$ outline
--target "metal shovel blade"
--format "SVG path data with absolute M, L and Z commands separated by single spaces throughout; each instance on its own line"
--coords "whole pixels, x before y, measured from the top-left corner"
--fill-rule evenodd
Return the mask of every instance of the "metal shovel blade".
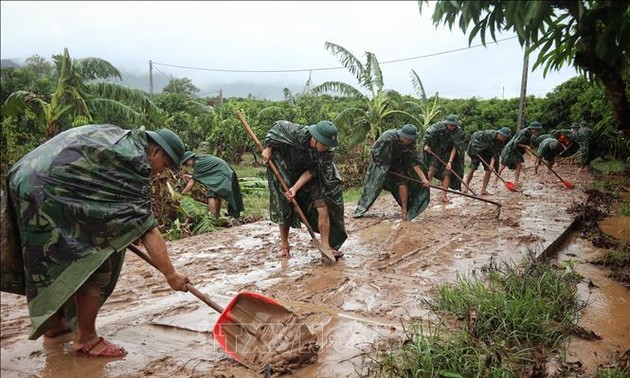
M 229 355 L 242 364 L 251 369 L 261 371 L 270 365 L 272 370 L 277 370 L 276 366 L 282 365 L 283 361 L 297 358 L 306 362 L 317 358 L 317 350 L 316 339 L 305 324 L 293 313 L 280 304 L 260 294 L 243 292 L 238 294 L 232 299 L 218 319 L 213 330 L 214 338 Z

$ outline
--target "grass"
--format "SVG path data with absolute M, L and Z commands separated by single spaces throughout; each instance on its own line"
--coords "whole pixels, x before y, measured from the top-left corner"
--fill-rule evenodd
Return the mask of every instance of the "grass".
M 379 376 L 438 377 L 513 377 L 528 376 L 542 366 L 541 358 L 560 345 L 576 324 L 579 310 L 586 304 L 577 301 L 575 282 L 577 275 L 572 269 L 558 270 L 530 257 L 519 266 L 504 265 L 499 267 L 493 263 L 483 268 L 480 275 L 474 274 L 469 277 L 460 276 L 456 284 L 437 287 L 432 300 L 427 301 L 439 318 L 439 325 L 426 328 L 412 323 L 406 341 L 382 354 L 375 370 Z
M 620 174 L 629 169 L 630 169 L 630 164 L 626 162 L 618 160 L 604 160 L 599 158 L 591 162 L 590 166 L 595 169 L 605 174 Z
M 620 214 L 626 216 L 630 216 L 630 202 L 624 202 L 620 208 L 619 211 Z

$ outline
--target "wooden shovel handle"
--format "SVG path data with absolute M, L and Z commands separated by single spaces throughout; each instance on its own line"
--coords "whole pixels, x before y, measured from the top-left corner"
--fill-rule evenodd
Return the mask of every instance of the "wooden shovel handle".
M 208 305 L 220 314 L 224 312 L 224 308 L 219 305 L 197 289 L 193 285 L 189 283 L 186 285 L 186 289 L 194 295 L 199 299 Z M 126 247 L 138 256 L 144 260 L 157 269 L 157 267 L 154 263 L 149 255 L 141 250 L 133 244 L 131 244 Z
M 493 204 L 499 207 L 502 207 L 502 204 L 494 201 L 463 193 L 447 189 L 438 186 L 432 185 L 428 185 L 432 188 L 436 189 L 450 193 L 467 197 L 485 202 Z M 410 177 L 394 172 L 389 172 L 390 174 L 412 181 L 416 182 L 423 185 L 422 181 L 414 179 Z
M 312 239 L 321 253 L 325 255 L 331 261 L 336 261 L 332 253 L 324 249 L 321 245 L 307 219 L 296 200 L 290 197 L 290 201 L 301 220 L 307 229 Z M 255 134 L 250 128 L 241 112 L 237 112 L 235 113 L 250 136 L 257 145 L 261 153 L 265 149 Z M 289 189 L 288 186 L 275 165 L 270 158 L 267 163 L 280 183 L 284 191 L 288 193 Z
M 455 171 L 451 169 L 451 173 L 458 179 L 460 180 L 461 184 L 462 184 L 468 188 L 468 189 L 472 194 L 476 196 L 477 195 L 469 186 L 465 184 L 465 182 Z M 431 150 L 426 151 L 428 152 L 444 165 L 446 167 L 447 164 L 436 154 Z

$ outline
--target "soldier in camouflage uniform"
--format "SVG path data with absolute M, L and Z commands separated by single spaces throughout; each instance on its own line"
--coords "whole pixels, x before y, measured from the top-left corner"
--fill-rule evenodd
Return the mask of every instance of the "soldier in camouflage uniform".
M 367 171 L 360 197 L 353 215 L 356 218 L 362 217 L 376 200 L 383 189 L 389 191 L 401 207 L 403 220 L 412 220 L 428 207 L 430 197 L 428 188 L 430 184 L 420 167 L 421 163 L 416 148 L 417 128 L 411 124 L 407 124 L 400 129 L 386 130 L 378 139 L 371 148 L 371 161 Z M 390 172 L 396 173 L 422 181 L 423 185 L 407 180 L 395 175 L 391 175 Z
M 198 182 L 205 186 L 207 190 L 206 198 L 209 212 L 216 218 L 220 218 L 220 212 L 222 199 L 226 199 L 228 206 L 228 214 L 235 218 L 240 217 L 240 212 L 244 211 L 244 206 L 239 183 L 236 173 L 224 160 L 212 155 L 199 155 L 187 150 L 182 159 L 182 164 L 193 168 L 193 174 L 186 186 L 182 191 L 182 195 L 188 193 L 192 188 L 195 182 Z
M 457 115 L 451 114 L 444 120 L 430 126 L 426 131 L 424 137 L 424 145 L 421 157 L 423 164 L 428 170 L 428 180 L 431 181 L 433 177 L 442 180 L 443 194 L 441 202 L 445 203 L 449 202 L 446 191 L 449 187 L 456 190 L 461 190 L 461 181 L 451 173 L 455 172 L 460 178 L 464 172 L 464 136 Z M 439 157 L 442 161 L 441 163 L 431 152 Z
M 507 166 L 510 170 L 515 170 L 515 177 L 514 182 L 517 187 L 520 186 L 520 174 L 524 160 L 523 155 L 528 151 L 532 151 L 531 142 L 532 140 L 542 128 L 541 124 L 537 121 L 533 121 L 525 128 L 516 133 L 514 137 L 504 146 L 500 156 L 500 167 L 498 172 L 499 176 Z M 493 186 L 496 187 L 498 183 L 498 176 L 494 181 Z
M 337 127 L 329 121 L 322 121 L 312 126 L 304 126 L 284 121 L 278 121 L 271 127 L 264 140 L 265 148 L 262 153 L 263 163 L 272 159 L 290 190 L 285 194 L 280 183 L 269 168 L 267 172 L 270 191 L 270 219 L 279 225 L 280 236 L 279 257 L 290 257 L 290 248 L 288 240 L 290 227 L 300 228 L 300 220 L 288 198 L 294 198 L 304 213 L 310 226 L 321 235 L 321 246 L 329 251 L 337 258 L 343 255 L 338 249 L 348 237 L 345 230 L 342 180 L 334 163 L 332 148 L 337 146 Z
M 67 130 L 28 153 L 13 166 L 7 177 L 9 200 L 3 212 L 3 224 L 9 224 L 13 231 L 2 235 L 12 237 L 10 241 L 3 240 L 2 261 L 2 290 L 26 296 L 32 325 L 29 339 L 35 339 L 44 334 L 51 337 L 75 329 L 73 348 L 81 355 L 104 357 L 123 357 L 127 351 L 97 335 L 95 324 L 100 307 L 114 289 L 122 266 L 126 246 L 139 239 L 173 290 L 186 291 L 187 277 L 177 272 L 170 261 L 166 246 L 151 208 L 151 177 L 168 167 L 177 168 L 185 147 L 176 134 L 166 128 L 157 131 L 127 130 L 111 125 L 88 125 Z
M 549 168 L 549 173 L 551 173 L 551 167 L 553 166 L 555 158 L 561 153 L 565 150 L 563 144 L 555 138 L 549 137 L 541 142 L 538 148 L 538 158 L 534 170 L 536 174 L 541 163 L 544 158 Z
M 580 167 L 577 172 L 581 172 L 588 168 L 591 162 L 598 157 L 603 156 L 607 153 L 607 144 L 604 140 L 606 139 L 602 135 L 598 134 L 588 127 L 584 121 L 581 121 L 578 128 L 573 128 L 579 145 L 580 159 Z
M 487 190 L 488 184 L 492 170 L 497 170 L 499 165 L 499 156 L 503 147 L 511 137 L 511 131 L 508 127 L 504 127 L 498 130 L 480 130 L 473 133 L 468 146 L 467 153 L 471 161 L 470 170 L 465 179 L 465 185 L 461 192 L 466 193 L 470 182 L 476 170 L 482 162 L 479 156 L 490 166 L 483 165 L 485 171 L 482 184 L 481 195 L 491 195 Z

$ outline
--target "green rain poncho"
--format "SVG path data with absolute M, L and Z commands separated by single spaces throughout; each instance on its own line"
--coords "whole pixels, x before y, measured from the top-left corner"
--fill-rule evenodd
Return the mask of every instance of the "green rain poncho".
M 598 157 L 606 154 L 607 150 L 607 145 L 604 141 L 604 138 L 596 133 L 588 127 L 582 126 L 577 130 L 576 137 L 579 144 L 580 157 L 582 165 L 588 165 Z
M 399 141 L 399 135 L 397 130 L 388 130 L 381 135 L 371 148 L 372 159 L 368 168 L 359 200 L 353 216 L 358 217 L 363 216 L 376 200 L 383 189 L 390 191 L 397 203 L 401 206 L 401 201 L 398 191 L 398 184 L 401 179 L 388 174 L 392 166 L 396 166 L 397 173 L 419 180 L 418 176 L 413 169 L 413 165 L 422 165 L 416 150 L 416 143 L 405 145 Z M 430 197 L 429 189 L 413 181 L 406 181 L 409 191 L 409 202 L 407 219 L 412 220 L 428 207 Z
M 75 324 L 73 294 L 109 257 L 112 264 L 110 284 L 104 289 L 104 299 L 110 295 L 115 286 L 123 261 L 125 247 L 158 224 L 151 210 L 151 190 L 150 183 L 152 168 L 148 157 L 146 133 L 142 130 L 125 130 L 113 125 L 89 125 L 65 131 L 27 154 L 12 167 L 7 178 L 9 197 L 7 212 L 10 219 L 3 219 L 3 223 L 9 223 L 15 232 L 13 241 L 4 245 L 15 245 L 12 249 L 2 251 L 2 290 L 26 295 L 32 326 L 29 339 L 37 339 L 48 327 L 47 320 L 62 306 L 69 325 Z
M 309 146 L 311 135 L 307 127 L 285 121 L 279 121 L 274 124 L 265 137 L 265 145 L 273 148 L 272 160 L 290 188 L 307 169 L 312 175 L 312 179 L 300 189 L 295 198 L 313 230 L 319 233 L 318 224 L 318 213 L 312 202 L 311 193 L 318 190 L 322 192 L 328 208 L 330 219 L 330 230 L 329 241 L 332 248 L 339 249 L 347 238 L 345 227 L 342 179 L 333 161 L 333 151 L 318 153 Z M 270 218 L 274 223 L 286 225 L 295 228 L 300 228 L 300 219 L 289 200 L 285 196 L 281 185 L 269 167 L 267 173 L 270 190 Z
M 480 130 L 473 133 L 469 142 L 467 152 L 471 160 L 471 167 L 477 168 L 480 163 L 486 168 L 477 155 L 480 155 L 489 165 L 493 156 L 495 159 L 495 169 L 498 169 L 498 162 L 501 151 L 505 144 L 506 143 L 495 139 L 498 131 L 494 130 Z
M 541 142 L 538 148 L 538 156 L 543 159 L 549 162 L 553 162 L 558 155 L 564 150 L 560 142 L 552 137 L 548 137 Z
M 537 136 L 531 138 L 531 147 L 536 148 L 538 148 L 539 147 L 541 142 L 546 139 L 551 137 L 555 137 L 551 134 L 549 134 L 545 133 L 547 134 L 543 134 L 535 135 Z
M 444 122 L 441 121 L 430 126 L 425 132 L 423 141 L 430 146 L 433 152 L 440 157 L 444 163 L 448 163 L 451 150 L 455 146 L 456 154 L 450 168 L 461 178 L 464 172 L 464 139 L 462 130 L 459 125 L 452 131 L 449 130 Z M 423 150 L 421 154 L 421 161 L 426 168 L 435 170 L 435 178 L 442 180 L 447 168 L 432 155 Z M 455 175 L 451 175 L 449 187 L 455 190 L 461 190 L 461 181 Z
M 515 169 L 518 162 L 519 164 L 524 162 L 523 154 L 525 153 L 525 150 L 516 146 L 519 144 L 529 145 L 531 141 L 532 135 L 531 129 L 525 128 L 516 133 L 516 135 L 503 147 L 500 157 L 501 164 L 505 165 L 510 169 Z
M 237 176 L 234 170 L 223 160 L 215 156 L 209 155 L 197 155 L 193 157 L 194 161 L 193 168 L 193 179 L 203 184 L 207 189 L 213 193 L 226 200 L 228 204 L 228 214 L 236 219 L 240 216 L 240 212 L 244 210 L 244 206 L 240 188 Z

